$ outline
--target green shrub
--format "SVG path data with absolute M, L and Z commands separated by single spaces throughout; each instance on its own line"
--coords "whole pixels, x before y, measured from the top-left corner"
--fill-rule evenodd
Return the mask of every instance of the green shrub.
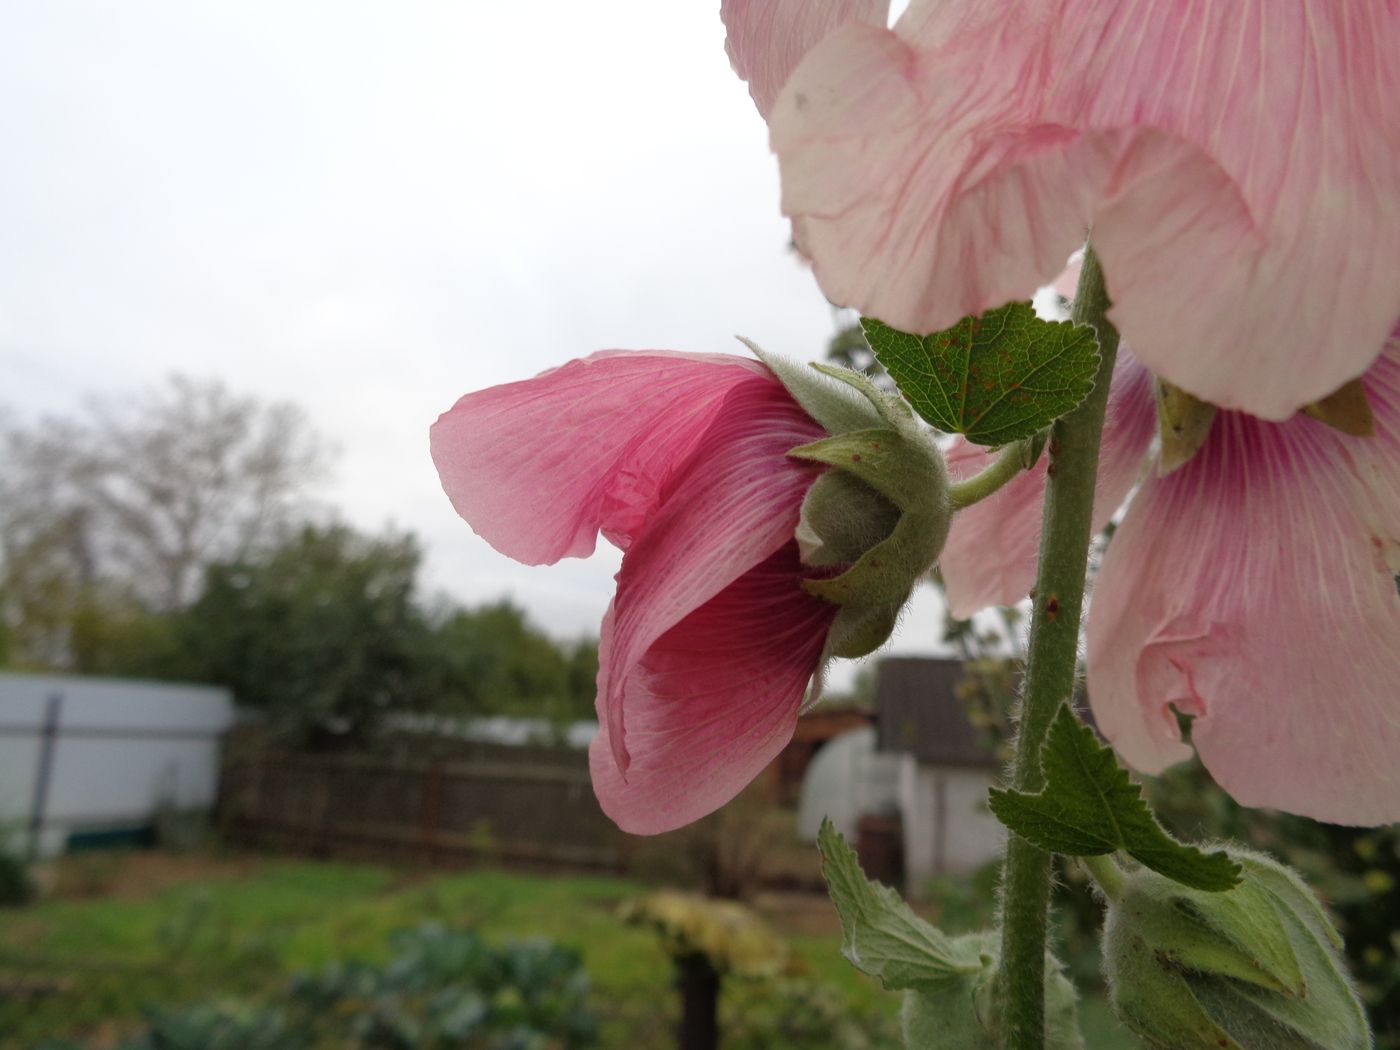
M 788 976 L 764 981 L 733 981 L 726 989 L 722 1025 L 726 1050 L 787 1050 L 796 1046 L 806 1050 L 896 1050 L 903 1045 L 899 1035 L 897 1000 L 892 996 L 872 1009 L 855 1009 L 838 987 L 801 977 Z
M 429 924 L 393 934 L 394 955 L 386 965 L 338 960 L 317 973 L 296 975 L 277 1003 L 253 1005 L 221 1000 L 147 1012 L 147 1029 L 119 1044 L 118 1050 L 316 1050 L 331 1046 L 348 1050 L 583 1050 L 596 1044 L 596 1019 L 588 1007 L 589 983 L 577 954 L 541 939 L 490 946 L 475 933 Z M 50 1041 L 39 1050 L 79 1050 L 74 1044 Z
M 16 907 L 29 903 L 35 896 L 35 886 L 29 875 L 26 864 L 16 855 L 9 851 L 0 831 L 0 907 Z
M 147 1030 L 118 1044 L 116 1050 L 311 1050 L 312 1045 L 304 1035 L 290 1031 L 281 1012 L 271 1008 L 254 1008 L 234 1003 L 214 1003 L 176 1010 L 148 1010 Z M 35 1050 L 82 1050 L 80 1044 L 62 1041 L 46 1041 Z
M 577 954 L 540 938 L 491 947 L 472 931 L 452 930 L 435 923 L 394 934 L 395 957 L 384 967 L 360 963 L 337 963 L 314 975 L 300 975 L 291 982 L 290 1001 L 302 1024 L 335 1043 L 384 1050 L 434 1050 L 457 1047 L 490 1050 L 531 1050 L 548 1046 L 569 1050 L 594 1045 L 597 1021 L 587 1007 L 589 983 Z

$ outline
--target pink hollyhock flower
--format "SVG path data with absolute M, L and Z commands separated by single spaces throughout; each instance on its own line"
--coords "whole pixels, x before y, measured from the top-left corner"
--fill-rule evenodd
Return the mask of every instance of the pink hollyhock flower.
M 1374 436 L 1351 437 L 1302 414 L 1272 423 L 1238 412 L 1221 412 L 1195 456 L 1166 476 L 1143 468 L 1157 426 L 1152 377 L 1129 353 L 1121 355 L 1110 396 L 1096 510 L 1099 525 L 1106 522 L 1141 478 L 1098 574 L 1087 618 L 1087 690 L 1098 726 L 1130 764 L 1151 773 L 1190 756 L 1170 706 L 1194 717 L 1191 742 L 1216 780 L 1242 804 L 1277 808 L 1336 823 L 1372 825 L 1400 820 L 1400 336 L 1399 329 L 1362 381 L 1376 420 Z M 1044 483 L 1044 464 L 955 518 L 942 567 L 952 613 L 963 618 L 986 604 L 1009 604 L 1024 597 L 1033 583 Z M 971 473 L 986 461 L 986 454 L 965 444 L 948 456 L 954 475 Z
M 726 45 L 734 70 L 748 83 L 751 95 L 762 116 L 767 117 L 783 85 L 807 52 L 836 28 L 852 20 L 883 27 L 888 19 L 889 0 L 721 0 L 721 17 L 728 30 Z
M 907 331 L 931 332 L 1017 297 L 1054 276 L 1090 226 L 1114 305 L 1110 317 L 1151 371 L 1213 403 L 1278 421 L 1367 369 L 1400 314 L 1400 61 L 1400 1 L 1243 0 L 1210 4 L 1188 0 L 913 0 L 892 31 L 882 25 L 887 5 L 840 3 L 819 20 L 820 0 L 728 4 L 723 5 L 731 55 L 767 118 L 781 170 L 784 208 L 827 296 Z
M 431 428 L 431 448 L 444 488 L 458 512 L 499 552 L 530 565 L 593 553 L 598 532 L 625 551 L 617 588 L 601 632 L 598 704 L 600 732 L 589 751 L 595 789 L 604 810 L 625 830 L 651 834 L 683 825 L 717 808 L 747 784 L 787 743 L 837 609 L 802 590 L 795 532 L 802 499 L 822 468 L 787 456 L 792 448 L 827 436 L 764 366 L 735 356 L 613 352 L 576 360 L 532 379 L 466 395 Z
M 891 550 L 890 565 L 916 549 L 914 576 L 928 569 L 946 533 L 947 511 L 919 543 L 910 543 L 907 527 L 880 539 L 890 504 L 876 495 L 843 501 L 860 479 L 827 484 L 819 453 L 792 450 L 830 436 L 805 407 L 850 441 L 883 422 L 879 401 L 864 401 L 854 389 L 776 361 L 782 382 L 764 365 L 737 357 L 656 352 L 603 352 L 522 381 L 466 395 L 431 428 L 431 449 L 445 490 L 459 513 L 498 551 L 531 565 L 592 553 L 599 532 L 624 551 L 617 591 L 601 629 L 597 704 L 601 731 L 589 750 L 593 781 L 601 806 L 625 831 L 658 833 L 697 819 L 735 796 L 790 740 L 806 688 L 825 655 L 873 649 L 888 633 L 898 606 L 885 578 L 874 580 L 880 605 L 840 607 L 807 591 L 859 575 L 849 525 L 873 506 L 877 532 L 867 538 Z M 801 517 L 814 558 L 827 551 L 822 528 L 832 511 L 845 530 L 827 537 L 851 550 L 846 572 L 832 559 L 804 571 L 795 534 Z M 914 447 L 885 430 L 885 456 Z M 872 459 L 845 450 L 849 471 L 869 470 Z M 943 490 L 941 460 L 931 461 L 929 480 Z M 907 471 L 918 453 L 895 464 Z

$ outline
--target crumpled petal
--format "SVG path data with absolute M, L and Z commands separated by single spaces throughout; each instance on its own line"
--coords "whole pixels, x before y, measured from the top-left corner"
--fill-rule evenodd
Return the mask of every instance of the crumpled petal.
M 592 778 L 602 808 L 624 831 L 650 835 L 680 827 L 722 806 L 755 777 L 790 740 L 808 681 L 817 665 L 836 607 L 804 592 L 799 585 L 800 566 L 795 542 L 789 541 L 664 633 L 627 670 L 625 683 L 616 683 L 614 609 L 605 620 L 600 654 L 599 701 L 600 734 L 589 747 Z M 605 696 L 626 709 L 627 743 L 633 758 L 624 773 L 616 761 Z
M 1362 372 L 1380 351 L 1400 312 L 1400 93 L 1400 0 L 1326 4 L 1249 0 L 1217 4 L 1080 0 L 915 0 L 894 31 L 852 22 L 825 37 L 791 74 L 768 119 L 782 174 L 784 208 L 828 298 L 906 330 L 929 332 L 1006 302 L 1053 277 L 1091 225 L 1114 305 L 1110 315 L 1144 364 L 1169 381 L 1211 402 L 1279 420 Z
M 837 27 L 848 21 L 860 21 L 884 27 L 888 18 L 889 0 L 725 0 L 721 0 L 720 13 L 727 32 L 726 48 L 735 72 L 749 84 L 750 93 L 760 113 L 766 117 L 786 80 L 808 50 Z
M 673 479 L 662 502 L 625 555 L 619 575 L 609 650 L 609 685 L 600 696 L 617 764 L 627 771 L 631 749 L 630 710 L 625 700 L 635 671 L 639 673 L 658 639 L 792 539 L 805 493 L 824 467 L 788 456 L 789 450 L 825 436 L 825 431 L 806 414 L 767 371 L 731 388 L 704 435 L 705 455 L 694 457 Z M 801 591 L 796 569 L 787 588 Z
M 1349 438 L 1301 414 L 1282 424 L 1265 423 L 1238 413 L 1222 413 L 1197 455 L 1170 475 L 1145 480 L 1108 549 L 1089 611 L 1087 645 L 1088 689 L 1097 724 L 1127 761 L 1150 773 L 1190 755 L 1169 705 L 1194 716 L 1191 741 L 1216 780 L 1243 805 L 1279 808 L 1329 822 L 1370 825 L 1400 820 L 1400 525 L 1400 342 L 1393 342 L 1364 380 L 1376 416 L 1377 434 L 1370 438 Z
M 987 499 L 957 512 L 939 564 L 950 614 L 964 620 L 988 605 L 1011 605 L 1026 597 L 1034 583 L 1041 530 L 1046 471 L 1050 457 L 1048 451 L 1031 471 L 1023 472 Z M 1120 349 L 1106 412 L 1095 497 L 1094 528 L 1102 529 L 1126 499 L 1140 475 L 1156 427 L 1152 378 L 1126 348 Z M 990 465 L 998 455 L 959 438 L 946 455 L 950 474 L 961 481 Z
M 431 452 L 444 488 L 457 512 L 496 550 L 526 564 L 548 564 L 565 557 L 591 555 L 599 530 L 625 551 L 658 506 L 673 475 L 687 463 L 732 389 L 771 375 L 752 360 L 729 355 L 682 354 L 669 351 L 608 351 L 570 362 L 530 379 L 467 394 L 437 420 L 430 432 Z

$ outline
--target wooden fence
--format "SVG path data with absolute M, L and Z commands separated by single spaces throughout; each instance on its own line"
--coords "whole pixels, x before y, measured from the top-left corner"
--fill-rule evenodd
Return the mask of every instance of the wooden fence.
M 599 809 L 590 784 L 586 753 L 570 749 L 474 744 L 449 755 L 414 756 L 411 746 L 380 754 L 320 754 L 282 751 L 263 747 L 232 747 L 226 757 L 221 785 L 220 820 L 226 837 L 241 843 L 315 854 L 395 858 L 433 864 L 478 858 L 615 870 L 624 863 L 622 837 Z

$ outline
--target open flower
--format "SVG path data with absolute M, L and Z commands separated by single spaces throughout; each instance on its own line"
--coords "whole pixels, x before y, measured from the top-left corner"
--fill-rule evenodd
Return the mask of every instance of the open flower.
M 875 489 L 837 492 L 821 460 L 829 440 L 851 441 L 884 422 L 875 403 L 844 385 L 775 361 L 794 393 L 764 365 L 738 357 L 657 352 L 602 352 L 523 381 L 466 395 L 436 422 L 431 433 L 432 456 L 454 507 L 498 552 L 537 565 L 592 553 L 599 532 L 624 551 L 616 592 L 601 628 L 597 704 L 601 731 L 589 750 L 592 779 L 602 807 L 625 831 L 656 833 L 680 826 L 718 808 L 750 781 L 789 741 L 809 682 L 825 655 L 849 649 L 851 637 L 872 648 L 887 636 L 894 617 L 880 614 L 894 599 L 885 580 L 875 580 L 879 604 L 841 606 L 842 595 L 811 593 L 859 577 L 860 554 L 878 544 L 894 565 L 909 548 L 902 518 Z M 846 567 L 818 558 L 805 568 L 796 536 L 808 493 L 825 494 L 804 523 L 804 547 L 819 554 L 863 533 Z M 946 509 L 939 528 L 925 529 L 902 596 L 936 557 L 947 528 Z M 919 488 L 942 494 L 942 460 L 933 458 Z M 882 534 L 844 527 L 883 521 Z M 856 456 L 852 469 L 868 469 L 877 456 Z
M 1316 3 L 1305 0 L 1250 0 L 1211 4 L 1177 0 L 913 0 L 893 30 L 883 27 L 888 4 L 837 3 L 820 19 L 821 0 L 758 3 L 725 3 L 731 57 L 767 117 L 782 176 L 783 207 L 827 297 L 910 332 L 935 331 L 1005 302 L 1052 278 L 1090 226 L 1107 279 L 1114 323 L 1152 372 L 1212 403 L 1279 420 L 1366 370 L 1400 315 L 1400 169 L 1400 0 Z
M 1110 542 L 1096 582 L 1087 619 L 1087 688 L 1097 725 L 1130 764 L 1151 773 L 1190 756 L 1172 708 L 1194 717 L 1190 741 L 1219 784 L 1245 805 L 1273 807 L 1336 823 L 1374 825 L 1400 819 L 1400 329 L 1362 380 L 1374 417 L 1374 435 L 1352 437 L 1301 413 L 1277 423 L 1222 410 L 1195 455 L 1169 474 L 1148 470 Z M 956 517 L 943 562 L 951 612 L 965 617 L 984 605 L 1016 602 L 1032 587 L 1044 487 L 1044 465 Z M 1122 352 L 1111 390 L 1096 504 L 1097 524 L 1105 524 L 1138 480 L 1157 426 L 1152 376 L 1130 353 Z M 978 470 L 986 455 L 965 445 L 948 456 L 955 475 Z

